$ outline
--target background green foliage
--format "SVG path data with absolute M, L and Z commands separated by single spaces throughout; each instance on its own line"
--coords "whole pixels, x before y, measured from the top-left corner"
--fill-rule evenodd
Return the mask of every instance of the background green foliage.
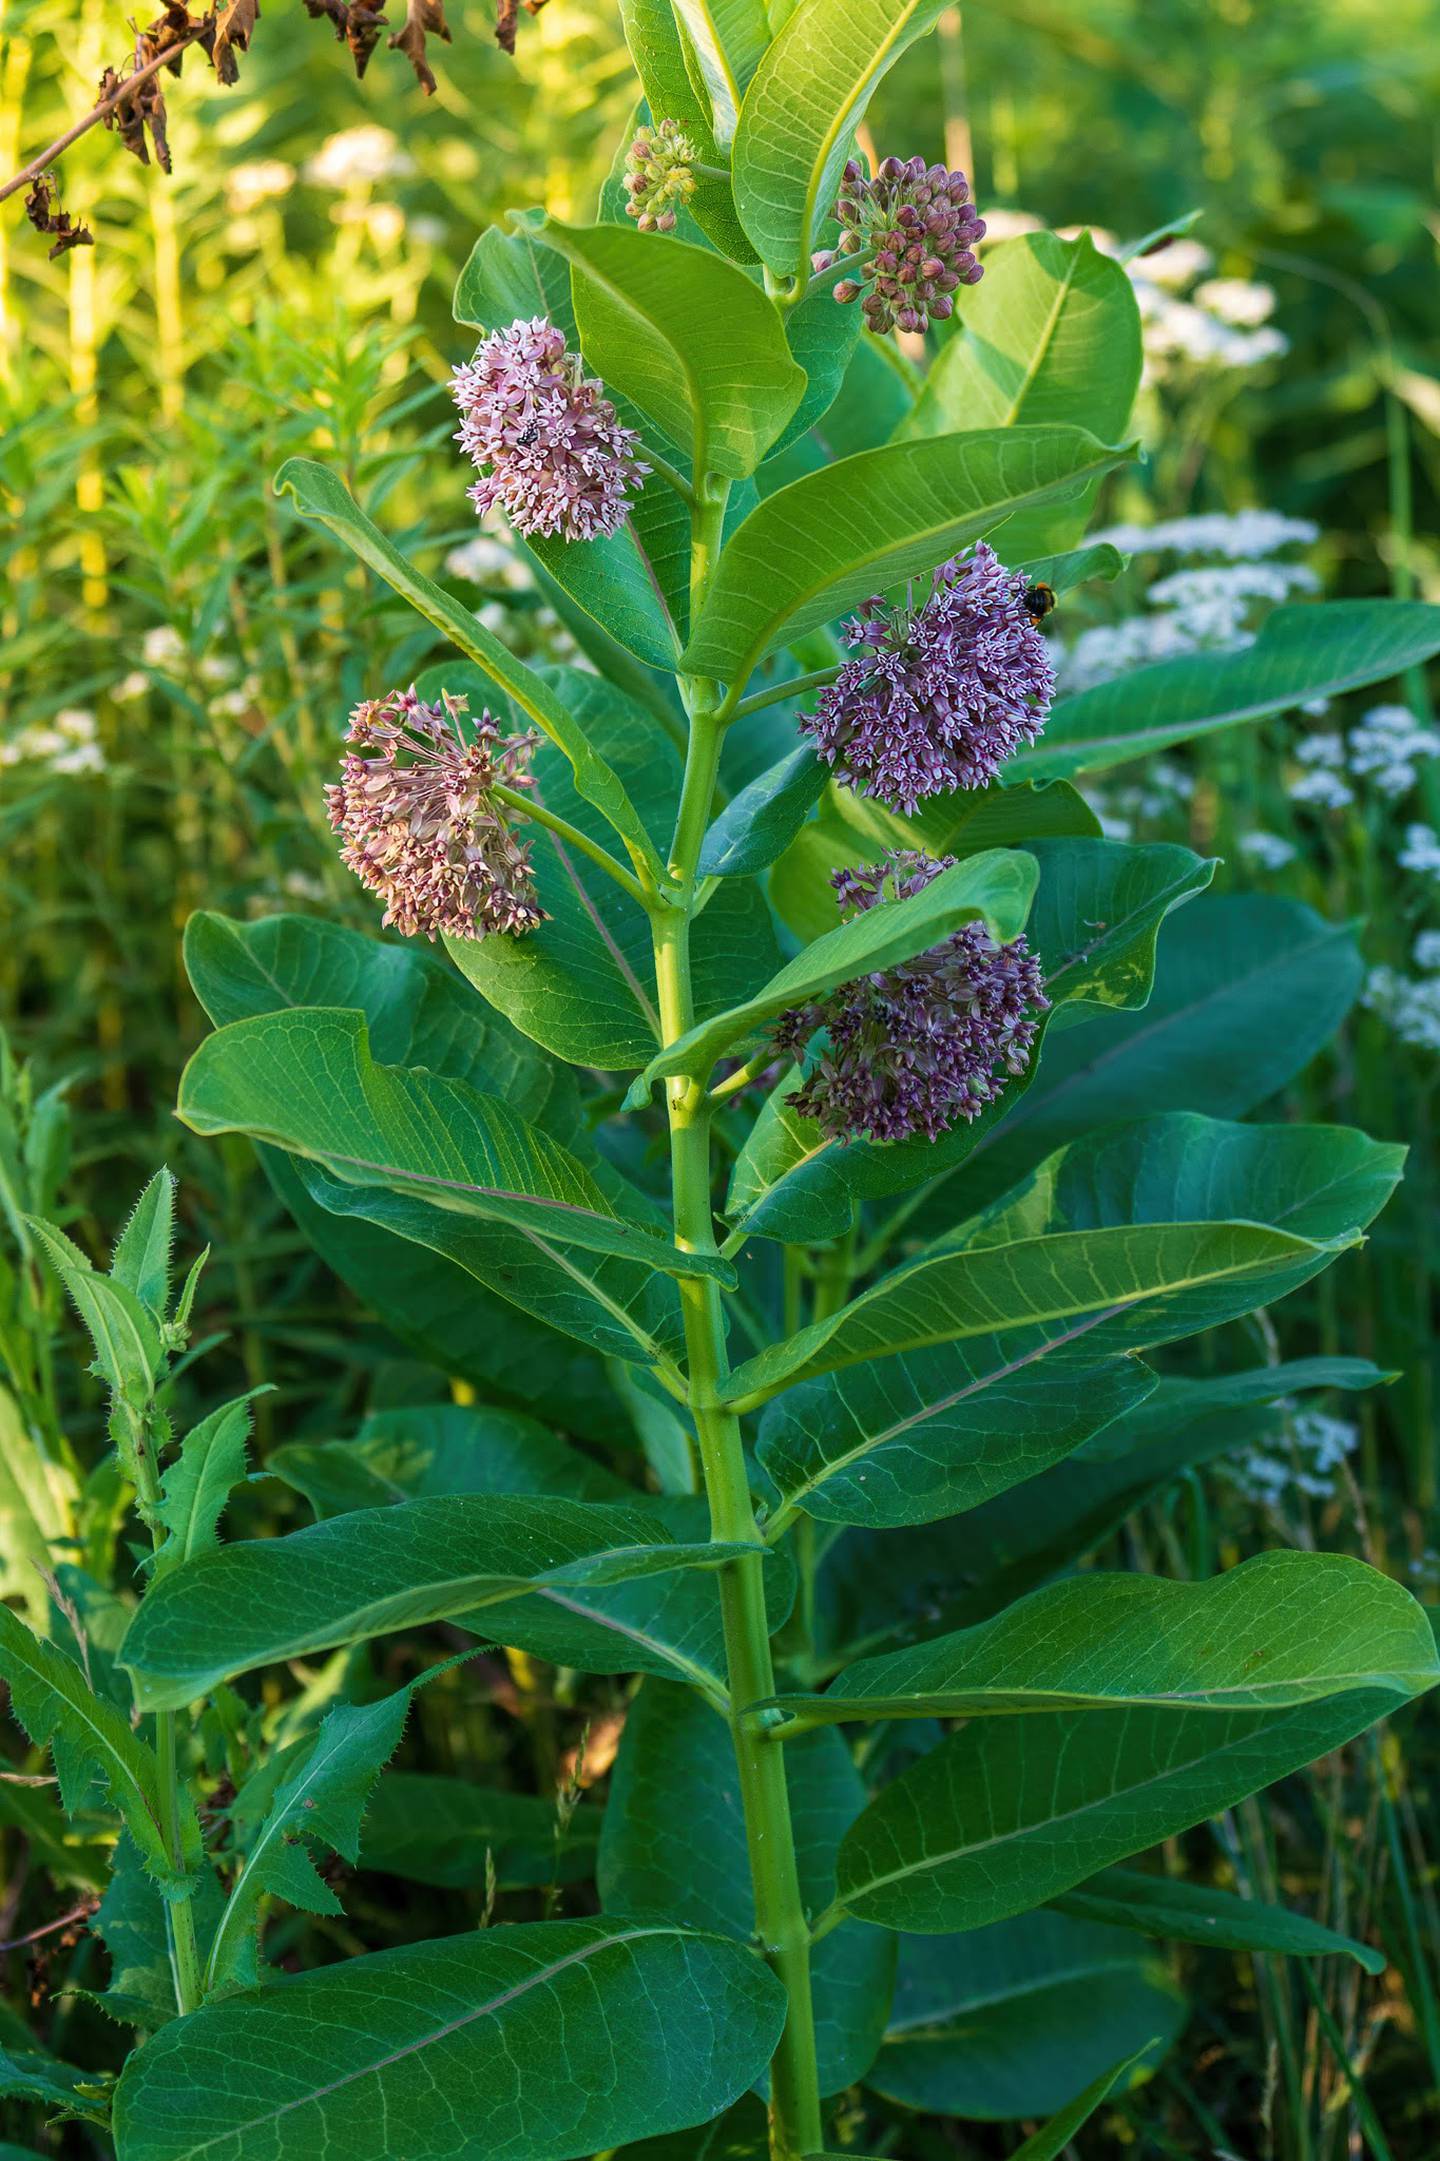
M 54 262 L 12 215 L 0 227 L 0 627 L 5 637 L 0 784 L 0 1017 L 31 1081 L 5 1066 L 4 1164 L 24 1158 L 24 1204 L 101 1253 L 157 1159 L 180 1172 L 184 1259 L 209 1242 L 196 1334 L 213 1349 L 175 1382 L 176 1424 L 255 1386 L 256 1457 L 276 1475 L 236 1497 L 237 1529 L 288 1528 L 357 1502 L 328 1443 L 361 1427 L 379 1490 L 398 1482 L 387 1404 L 435 1401 L 432 1466 L 441 1459 L 452 1390 L 386 1333 L 384 1277 L 366 1306 L 314 1259 L 240 1140 L 198 1142 L 170 1116 L 181 1066 L 206 1028 L 180 962 L 180 928 L 197 907 L 251 918 L 296 907 L 371 932 L 374 912 L 335 862 L 319 799 L 348 706 L 410 675 L 428 650 L 410 615 L 262 485 L 289 454 L 323 457 L 428 565 L 474 536 L 443 382 L 468 341 L 450 319 L 450 290 L 475 236 L 506 201 L 586 220 L 636 85 L 607 0 L 553 0 L 503 59 L 472 4 L 428 102 L 383 50 L 360 85 L 322 25 L 269 16 L 237 91 L 210 92 L 198 67 L 171 94 L 172 182 L 134 164 L 98 130 L 65 161 L 65 200 L 100 243 Z M 1143 395 L 1148 464 L 1105 483 L 1101 519 L 1143 520 L 1257 506 L 1317 523 L 1309 558 L 1331 596 L 1440 595 L 1440 321 L 1433 221 L 1437 24 L 1426 2 L 1021 1 L 968 8 L 898 66 L 870 116 L 877 141 L 966 164 L 979 202 L 1131 239 L 1195 210 L 1217 272 L 1269 283 L 1289 354 L 1242 371 L 1170 370 Z M 1187 1842 L 1195 1872 L 1387 1947 L 1389 1971 L 1187 1954 L 1192 2020 L 1152 2086 L 1106 2104 L 1084 2134 L 1086 2155 L 1186 2155 L 1216 2147 L 1296 2161 L 1426 2153 L 1440 2135 L 1434 1714 L 1351 1747 Z M 1366 1247 L 1249 1334 L 1252 1364 L 1358 1353 L 1400 1380 L 1330 1407 L 1360 1428 L 1359 1450 L 1307 1486 L 1247 1473 L 1245 1451 L 1303 1467 L 1305 1435 L 1266 1404 L 1167 1403 L 1149 1483 L 1089 1462 L 1049 1505 L 989 1504 L 1017 1588 L 1049 1573 L 1069 1522 L 1084 1519 L 1130 1566 L 1198 1577 L 1276 1542 L 1359 1552 L 1436 1598 L 1433 1043 L 1401 1041 L 1381 1011 L 1356 1010 L 1329 1052 L 1277 1098 L 1264 1078 L 1273 1015 L 1260 982 L 1230 1038 L 1253 1083 L 1214 1112 L 1340 1120 L 1412 1145 L 1407 1181 Z M 268 1944 L 306 1965 L 451 1929 L 457 1912 L 583 1916 L 566 1887 L 589 1874 L 624 1692 L 547 1666 L 539 1622 L 531 1655 L 485 1656 L 426 1689 L 370 1815 L 345 1911 L 294 1912 Z M 1296 801 L 1293 718 L 1196 748 L 1177 787 L 1108 782 L 1101 807 L 1145 838 L 1221 856 L 1220 892 L 1261 891 L 1280 942 L 1300 936 L 1294 901 L 1361 925 L 1366 965 L 1411 972 L 1414 937 L 1438 923 L 1435 876 L 1401 868 L 1407 824 L 1440 824 L 1440 760 L 1403 802 L 1364 792 L 1334 811 Z M 1060 2105 L 1090 2068 L 1179 2025 L 1166 1959 L 1090 1912 L 1087 1958 L 1037 2006 L 1033 1977 L 1055 1965 L 1042 1914 L 987 1946 L 990 2000 L 957 2003 L 910 1938 L 898 1998 L 908 2025 L 970 2020 L 1033 2113 Z M 115 9 L 36 0 L 0 23 L 0 165 L 9 170 L 76 111 L 115 45 Z M 89 1464 L 103 1448 L 104 1400 L 57 1293 L 13 1222 L 0 1264 L 0 1345 L 13 1393 L 49 1406 Z M 95 1849 L 64 1835 L 46 1788 L 0 1786 L 1 1937 L 18 1939 L 79 1905 L 102 1873 Z M 101 1984 L 95 1937 L 63 1930 L 38 1942 L 45 2039 L 58 2060 L 104 2060 L 102 2016 L 75 1989 Z M 569 636 L 540 591 L 491 554 L 474 595 L 522 652 L 570 658 Z M 24 1526 L 64 1530 L 59 1482 L 21 1495 L 0 1428 L 5 1593 L 45 1611 Z M 986 2115 L 996 2093 L 937 2095 L 921 2053 L 896 2030 L 877 2085 L 898 2103 Z M 297 1669 L 301 1693 L 266 1703 L 270 1740 L 291 1739 L 356 1676 L 343 1650 Z M 1061 605 L 1065 636 L 1140 614 L 1160 564 L 1140 557 L 1122 582 Z M 474 1790 L 490 1814 L 453 1823 L 453 1863 L 406 1854 L 410 1810 Z M 906 2157 L 1010 2154 L 1014 2132 L 907 2132 Z M 84 2124 L 46 2135 L 34 2109 L 0 2118 L 27 2151 L 99 2152 Z M 57 718 L 91 713 L 102 770 L 65 770 L 54 751 Z M 594 1380 L 580 1353 L 534 1408 L 561 1427 Z M 360 1679 L 393 1690 L 428 1659 L 391 1637 Z M 506 1308 L 493 1393 L 517 1396 L 524 1327 Z M 855 1567 L 839 1641 L 889 1593 Z M 635 1421 L 651 1466 L 666 1464 L 665 1406 L 647 1400 Z M 4 1953 L 8 2002 L 22 2009 L 31 1981 L 24 1950 Z M 83 1615 L 92 1659 L 117 1640 L 114 1613 Z M 1260 831 L 1295 851 L 1272 871 L 1240 843 Z M 111 1891 L 110 1952 L 144 1930 Z M 1315 1001 L 1334 995 L 1339 946 L 1315 955 Z M 911 1745 L 902 1726 L 876 1740 L 899 1771 Z M 611 1880 L 640 1863 L 607 1833 Z

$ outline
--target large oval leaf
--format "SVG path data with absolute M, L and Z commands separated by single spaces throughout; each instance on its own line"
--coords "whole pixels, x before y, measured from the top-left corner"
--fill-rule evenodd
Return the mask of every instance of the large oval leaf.
M 746 95 L 735 134 L 733 169 L 737 211 L 758 255 L 775 273 L 802 281 L 808 276 L 815 235 L 832 208 L 844 164 L 874 88 L 903 50 L 937 21 L 946 0 L 801 0 L 758 67 Z
M 572 266 L 575 315 L 586 360 L 607 383 L 626 393 L 669 437 L 689 450 L 694 472 L 712 471 L 733 479 L 749 475 L 784 428 L 805 390 L 805 375 L 791 356 L 778 312 L 762 290 L 725 258 L 666 234 L 645 234 L 630 226 L 574 227 L 548 218 L 529 228 L 538 240 L 565 258 Z
M 1263 1555 L 1206 1584 L 1118 1576 L 1081 1578 L 1039 1593 L 978 1629 L 856 1668 L 838 1682 L 836 1695 L 857 1710 L 962 1708 L 970 1722 L 881 1793 L 841 1847 L 839 1897 L 847 1911 L 922 1934 L 974 1927 L 1044 1903 L 1102 1868 L 1207 1818 L 1340 1744 L 1440 1679 L 1433 1633 L 1422 1609 L 1397 1584 L 1348 1557 L 1286 1552 Z
M 1224 728 L 1404 674 L 1440 653 L 1440 607 L 1409 601 L 1341 601 L 1280 606 L 1267 618 L 1253 644 L 1237 652 L 1207 652 L 1159 663 L 1055 703 L 1039 743 L 1017 753 L 1006 770 L 1019 778 L 1054 777 L 1103 769 Z
M 399 2135 L 407 2161 L 576 2161 L 617 2143 L 709 2121 L 764 2070 L 784 2021 L 784 1993 L 763 1962 L 739 1944 L 660 1925 L 576 1920 L 488 1930 L 355 1958 L 210 2007 L 172 2024 L 131 2057 L 116 2096 L 115 2129 L 119 2161 L 196 2161 L 223 2151 L 231 2161 L 310 2161 L 323 2150 L 357 2161 L 395 2161 Z
M 894 2006 L 882 2049 L 865 2083 L 911 2109 L 983 2121 L 1032 2118 L 1065 2105 L 1110 2064 L 1143 2051 L 1152 2065 L 1185 2022 L 1185 2001 L 1161 1959 L 1120 1930 L 1070 1920 L 1052 1912 L 1018 1916 L 960 1936 L 908 1937 L 903 1940 Z
M 826 466 L 771 494 L 743 521 L 727 543 L 683 658 L 688 672 L 742 684 L 774 644 L 827 622 L 876 590 L 930 571 L 957 549 L 984 534 L 1020 509 L 1061 496 L 1126 458 L 1078 428 L 1046 426 L 984 431 L 884 446 Z
M 712 1709 L 687 1690 L 648 1681 L 630 1709 L 614 1771 L 599 1861 L 599 1883 L 605 1907 L 628 1914 L 652 1913 L 749 1942 L 756 1929 L 747 1848 L 731 1731 Z M 895 1957 L 894 1939 L 886 1932 L 847 1923 L 814 1949 L 812 1970 L 821 2092 L 836 2093 L 862 2075 L 872 2061 L 884 2028 Z M 795 1824 L 802 1899 L 810 1910 L 820 1912 L 833 1896 L 835 1855 L 841 1838 L 865 1803 L 865 1789 L 839 1736 L 828 1733 L 819 1749 L 801 1741 L 786 1756 L 787 1781 Z
M 526 1416 L 492 1406 L 476 1407 L 445 1402 L 385 1409 L 368 1414 L 354 1439 L 289 1442 L 268 1452 L 264 1474 L 281 1479 L 307 1499 L 318 1518 L 450 1493 L 558 1494 L 579 1499 L 618 1499 L 627 1491 L 618 1477 Z
M 687 67 L 676 15 L 670 0 L 620 0 L 621 23 L 650 113 L 656 120 L 672 118 L 696 145 L 701 169 L 695 176 L 695 191 L 686 207 L 708 239 L 734 261 L 751 261 L 754 252 L 735 212 L 724 152 L 715 137 L 713 106 L 699 95 Z
M 903 435 L 928 435 L 960 428 L 1063 422 L 1087 428 L 1103 440 L 1118 440 L 1128 427 L 1142 364 L 1140 315 L 1133 284 L 1121 263 L 1097 250 L 1088 233 L 1071 240 L 1040 232 L 1024 235 L 985 250 L 985 279 L 965 296 L 955 329 L 932 366 Z M 1006 527 L 1003 546 L 1006 562 L 1021 563 L 1043 553 L 1076 546 L 1083 537 L 1095 491 L 1093 487 L 1073 504 L 1021 514 Z
M 187 1703 L 228 1677 L 264 1664 L 395 1630 L 476 1612 L 543 1586 L 605 1585 L 716 1561 L 753 1548 L 677 1542 L 653 1512 L 618 1504 L 535 1497 L 458 1495 L 347 1513 L 282 1537 L 230 1544 L 186 1563 L 154 1587 L 130 1622 L 122 1658 L 135 1676 L 138 1700 L 159 1709 Z

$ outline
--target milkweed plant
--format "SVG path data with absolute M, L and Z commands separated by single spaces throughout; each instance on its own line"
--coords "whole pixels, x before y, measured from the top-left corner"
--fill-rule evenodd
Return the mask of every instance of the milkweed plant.
M 1171 1945 L 1377 1958 L 1296 1913 L 1176 1874 L 1179 1837 L 1394 1713 L 1438 1678 L 1429 1621 L 1396 1581 L 1348 1556 L 1279 1549 L 1194 1581 L 1082 1565 L 1141 1500 L 1215 1453 L 1228 1419 L 1383 1378 L 1361 1359 L 1261 1357 L 1242 1319 L 1298 1290 L 1360 1240 L 1400 1176 L 1402 1151 L 1344 1127 L 1248 1121 L 1327 1042 L 1360 988 L 1353 936 L 1287 899 L 1206 895 L 1216 866 L 1183 847 L 1108 839 L 1076 779 L 1417 668 L 1440 648 L 1440 610 L 1411 602 L 1285 601 L 1252 639 L 1057 691 L 1051 612 L 1123 559 L 1085 533 L 1103 476 L 1128 463 L 1142 324 L 1125 262 L 1040 231 L 988 246 L 964 174 L 856 139 L 875 85 L 941 13 L 941 0 L 623 0 L 644 102 L 589 224 L 518 208 L 479 237 L 457 286 L 456 447 L 433 453 L 432 499 L 506 520 L 582 662 L 527 666 L 407 555 L 323 464 L 292 460 L 278 487 L 418 613 L 414 682 L 373 666 L 327 800 L 337 847 L 376 905 L 370 937 L 312 915 L 190 921 L 189 977 L 215 1027 L 183 1075 L 179 1115 L 200 1134 L 248 1134 L 306 1236 L 397 1336 L 466 1386 L 462 1447 L 427 1448 L 424 1406 L 379 1475 L 376 1436 L 304 1451 L 313 1523 L 225 1543 L 221 1515 L 248 1466 L 244 1401 L 176 1439 L 164 1409 L 194 1286 L 171 1295 L 169 1181 L 150 1186 L 106 1271 L 38 1217 L 27 1234 L 88 1322 L 111 1395 L 115 1477 L 145 1536 L 105 1676 L 35 1614 L 0 1609 L 0 1671 L 71 1812 L 105 1809 L 119 1832 L 101 1929 L 131 1947 L 107 2003 L 137 2039 L 116 2080 L 14 2050 L 9 2089 L 109 2128 L 119 2161 L 570 2161 L 570 2157 L 822 2156 L 917 2112 L 1031 2124 L 1025 2161 L 1057 2156 L 1106 2097 L 1142 2083 L 1184 2023 Z M 634 1678 L 600 1828 L 567 1917 L 484 1927 L 282 1973 L 267 1954 L 267 1916 L 339 1911 L 327 1857 L 355 1858 L 419 1682 L 275 1725 L 273 1668 L 444 1621 L 437 1646 L 499 1645 L 578 1673 Z M 1018 1975 L 1060 1978 L 1096 1957 L 1129 1991 L 1103 2014 L 1071 1990 L 1066 2045 L 1041 2078 L 988 2049 L 983 2004 Z

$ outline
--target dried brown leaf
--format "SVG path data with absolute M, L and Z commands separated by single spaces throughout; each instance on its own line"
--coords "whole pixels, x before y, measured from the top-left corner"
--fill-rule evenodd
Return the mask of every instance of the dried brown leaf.
M 329 19 L 335 27 L 337 40 L 347 45 L 358 77 L 363 78 L 367 65 L 388 20 L 379 6 L 363 4 L 363 0 L 304 0 L 307 11 L 314 19 Z
M 219 82 L 233 85 L 238 79 L 238 64 L 235 53 L 249 50 L 251 37 L 260 15 L 258 0 L 221 0 L 215 12 L 215 29 L 210 52 Z
M 402 29 L 389 39 L 389 47 L 405 53 L 425 94 L 432 95 L 438 85 L 426 57 L 426 38 L 432 33 L 448 44 L 452 36 L 444 17 L 443 0 L 407 0 L 406 19 Z
M 24 202 L 27 219 L 37 232 L 55 237 L 49 255 L 52 260 L 77 246 L 94 246 L 93 233 L 85 226 L 76 224 L 71 214 L 60 208 L 58 184 L 54 175 L 49 171 L 38 174 Z

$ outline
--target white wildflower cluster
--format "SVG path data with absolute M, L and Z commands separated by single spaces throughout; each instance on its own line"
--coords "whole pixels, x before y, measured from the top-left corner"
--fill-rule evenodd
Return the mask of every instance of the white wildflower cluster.
M 1283 836 L 1262 830 L 1255 830 L 1240 837 L 1238 845 L 1245 857 L 1259 869 L 1271 872 L 1279 872 L 1288 866 L 1295 858 L 1298 852 L 1296 845 Z
M 552 609 L 539 601 L 534 579 L 525 563 L 497 530 L 483 528 L 444 557 L 444 568 L 451 577 L 507 595 L 530 596 L 522 612 L 516 612 L 513 602 L 498 597 L 487 599 L 473 613 L 482 627 L 514 644 L 521 627 L 530 634 L 535 650 L 548 660 L 594 673 L 592 664 Z M 534 657 L 528 648 L 522 657 Z
M 1363 781 L 1391 800 L 1399 800 L 1416 786 L 1421 764 L 1440 755 L 1440 732 L 1418 722 L 1407 707 L 1386 703 L 1368 710 L 1347 734 L 1329 730 L 1312 732 L 1295 745 L 1293 756 L 1304 770 L 1289 785 L 1291 800 L 1315 808 L 1339 811 L 1356 801 L 1356 781 Z M 1430 829 L 1412 825 L 1407 835 L 1407 848 L 1418 860 L 1400 858 L 1402 867 L 1430 873 Z
M 1319 527 L 1312 522 L 1262 508 L 1251 508 L 1232 513 L 1203 513 L 1147 524 L 1117 523 L 1090 536 L 1094 542 L 1108 542 L 1124 553 L 1170 553 L 1189 558 L 1217 557 L 1230 561 L 1255 562 L 1291 545 L 1310 545 L 1319 538 Z
M 1200 243 L 1182 238 L 1127 265 L 1141 314 L 1147 379 L 1164 380 L 1187 368 L 1208 371 L 1252 369 L 1289 351 L 1288 340 L 1270 321 L 1277 301 L 1270 286 L 1239 278 L 1204 278 L 1212 259 Z
M 1339 1488 L 1339 1471 L 1359 1443 L 1359 1429 L 1355 1424 L 1315 1410 L 1299 1411 L 1288 1405 L 1284 1439 L 1273 1446 L 1257 1446 L 1245 1452 L 1229 1470 L 1230 1479 L 1249 1500 L 1276 1509 L 1293 1496 L 1302 1495 L 1315 1500 L 1331 1499 Z
M 243 163 L 231 168 L 226 177 L 226 206 L 231 215 L 242 216 L 253 212 L 261 203 L 287 195 L 297 179 L 295 168 L 282 160 L 269 158 Z
M 409 176 L 415 172 L 415 162 L 391 131 L 377 124 L 361 124 L 329 136 L 304 168 L 304 178 L 315 185 L 339 191 Z
M 1360 1002 L 1382 1020 L 1402 1043 L 1429 1051 L 1440 1050 L 1440 931 L 1425 931 L 1416 936 L 1411 955 L 1419 974 L 1413 977 L 1384 964 L 1369 971 Z
M 32 724 L 0 744 L 0 768 L 31 764 L 50 774 L 66 776 L 99 773 L 106 769 L 105 753 L 98 739 L 96 717 L 89 709 L 69 708 L 58 711 L 50 722 Z
M 1428 878 L 1440 879 L 1440 835 L 1428 824 L 1416 822 L 1406 825 L 1404 842 L 1397 859 L 1400 868 Z
M 1169 521 L 1152 527 L 1116 526 L 1096 536 L 1132 554 L 1175 554 L 1187 559 L 1219 554 L 1221 561 L 1189 561 L 1152 584 L 1146 596 L 1150 612 L 1083 631 L 1067 652 L 1055 655 L 1060 689 L 1071 694 L 1120 677 L 1134 668 L 1203 651 L 1235 651 L 1253 642 L 1253 611 L 1317 589 L 1319 580 L 1308 564 L 1273 559 L 1278 548 L 1294 541 L 1315 539 L 1317 529 L 1306 522 L 1260 512 Z M 1257 553 L 1252 559 L 1241 552 L 1244 541 L 1253 539 Z

